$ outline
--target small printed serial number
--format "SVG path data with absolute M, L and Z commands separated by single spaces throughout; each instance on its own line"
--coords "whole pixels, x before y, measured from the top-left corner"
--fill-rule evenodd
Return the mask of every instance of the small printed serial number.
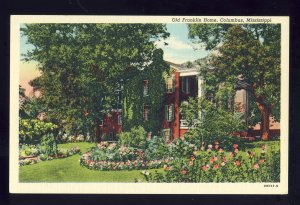
M 264 187 L 278 187 L 278 185 L 270 184 L 265 184 Z

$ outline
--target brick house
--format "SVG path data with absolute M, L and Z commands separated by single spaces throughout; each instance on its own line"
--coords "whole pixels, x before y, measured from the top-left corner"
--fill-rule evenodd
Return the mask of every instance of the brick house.
M 202 79 L 198 75 L 197 67 L 189 68 L 180 65 L 169 62 L 165 62 L 169 65 L 170 72 L 166 79 L 165 86 L 166 86 L 163 103 L 161 106 L 160 113 L 156 113 L 161 116 L 161 133 L 165 138 L 166 140 L 170 140 L 175 139 L 184 135 L 184 133 L 188 131 L 187 123 L 180 114 L 180 105 L 183 101 L 187 101 L 189 97 L 200 97 L 204 91 L 201 87 L 202 83 Z M 116 140 L 116 135 L 122 131 L 122 109 L 114 109 L 109 116 L 106 116 L 102 121 L 100 125 L 101 134 L 107 135 L 110 140 Z M 154 82 L 149 82 L 149 79 L 144 79 L 141 83 L 143 96 L 149 96 L 149 85 Z M 150 105 L 143 105 L 143 120 L 147 121 L 150 115 Z
M 160 115 L 161 125 L 161 134 L 167 141 L 182 137 L 188 130 L 188 126 L 186 121 L 180 111 L 180 106 L 182 102 L 187 101 L 190 96 L 194 98 L 203 96 L 203 79 L 198 74 L 198 68 L 194 67 L 189 68 L 185 66 L 169 62 L 166 62 L 170 69 L 169 75 L 166 77 L 165 82 L 166 89 L 165 90 L 163 102 L 159 111 L 155 115 Z M 109 140 L 116 140 L 116 135 L 122 131 L 122 109 L 116 109 L 111 112 L 110 116 L 106 116 L 100 124 L 101 135 L 105 135 L 108 136 Z M 242 112 L 245 117 L 245 123 L 247 123 L 248 113 L 248 93 L 244 90 L 238 90 L 234 100 L 234 104 L 241 108 L 238 112 Z M 150 114 L 154 113 L 151 110 L 151 104 L 145 104 L 141 109 L 143 120 L 143 124 L 149 120 Z M 142 90 L 141 95 L 149 97 L 149 85 L 155 82 L 151 82 L 147 79 L 144 79 L 141 83 L 140 87 Z M 259 126 L 255 126 L 254 130 L 257 136 L 257 130 Z M 147 130 L 149 138 L 151 134 L 151 130 Z M 275 129 L 279 129 L 277 124 Z

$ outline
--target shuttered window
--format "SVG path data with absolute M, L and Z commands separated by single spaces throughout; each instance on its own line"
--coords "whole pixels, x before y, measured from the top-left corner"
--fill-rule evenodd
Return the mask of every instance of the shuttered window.
M 168 121 L 173 121 L 175 117 L 175 113 L 174 104 L 170 104 L 172 105 L 165 105 L 165 120 Z
M 167 78 L 167 93 L 171 93 L 174 92 L 175 88 L 175 81 L 173 76 L 171 76 Z
M 169 142 L 172 138 L 172 133 L 171 129 L 164 129 L 163 132 L 163 136 L 166 142 Z

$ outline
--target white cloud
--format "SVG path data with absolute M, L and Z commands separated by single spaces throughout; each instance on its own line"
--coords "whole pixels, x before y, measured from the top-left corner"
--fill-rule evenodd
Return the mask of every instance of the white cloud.
M 169 48 L 177 50 L 189 49 L 193 49 L 192 45 L 188 43 L 182 41 L 173 36 L 171 36 L 171 37 L 164 41 L 160 41 L 156 43 L 157 47 L 162 48 Z M 164 43 L 165 42 L 169 45 L 164 45 Z

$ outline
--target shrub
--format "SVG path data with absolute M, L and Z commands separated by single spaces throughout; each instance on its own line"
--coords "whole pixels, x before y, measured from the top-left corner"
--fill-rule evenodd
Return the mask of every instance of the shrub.
M 145 149 L 146 141 L 146 132 L 143 127 L 139 126 L 138 127 L 134 127 L 129 131 L 131 132 L 124 132 L 120 133 L 119 137 L 119 141 L 121 145 L 131 147 L 143 149 Z
M 181 113 L 185 116 L 189 126 L 194 128 L 185 135 L 192 136 L 198 143 L 203 141 L 207 144 L 212 143 L 216 140 L 222 140 L 223 136 L 228 136 L 233 133 L 237 131 L 243 130 L 246 128 L 243 121 L 243 117 L 241 113 L 237 113 L 223 109 L 222 107 L 218 107 L 214 104 L 202 98 L 198 99 L 194 99 L 190 98 L 188 103 L 183 103 L 181 107 Z M 225 138 L 231 141 L 232 140 L 238 140 L 235 138 Z M 201 114 L 194 111 L 201 110 Z
M 279 175 L 280 171 L 279 166 L 279 149 L 275 147 L 270 147 L 268 153 L 266 153 L 266 147 L 263 145 L 261 149 L 255 153 L 252 149 L 247 152 L 243 152 L 238 150 L 235 152 L 224 152 L 224 150 L 215 151 L 210 149 L 202 151 L 195 152 L 195 154 L 188 158 L 175 158 L 164 165 L 165 169 L 165 173 L 160 173 L 156 172 L 153 174 L 149 173 L 146 175 L 142 173 L 148 182 L 279 182 Z M 236 150 L 238 145 L 234 144 L 233 146 Z
M 184 138 L 179 138 L 175 140 L 170 144 L 169 145 L 169 155 L 173 157 L 178 158 L 188 157 L 192 155 L 194 151 L 198 150 L 197 149 L 197 147 L 195 144 L 191 143 Z
M 45 154 L 50 155 L 57 155 L 57 145 L 55 137 L 53 133 L 48 133 L 42 137 L 41 142 L 41 147 L 42 145 L 44 149 L 43 150 Z
M 147 147 L 145 151 L 145 158 L 146 160 L 157 159 L 161 159 L 165 158 L 169 156 L 169 149 L 164 139 L 160 137 L 154 136 L 151 140 L 147 141 L 147 145 L 145 146 Z
M 56 133 L 57 131 L 58 126 L 50 122 L 45 122 L 35 119 L 21 119 L 19 122 L 19 131 L 20 129 L 19 137 L 19 141 L 20 143 L 33 144 L 37 144 L 41 142 L 42 137 L 48 134 L 52 133 Z

